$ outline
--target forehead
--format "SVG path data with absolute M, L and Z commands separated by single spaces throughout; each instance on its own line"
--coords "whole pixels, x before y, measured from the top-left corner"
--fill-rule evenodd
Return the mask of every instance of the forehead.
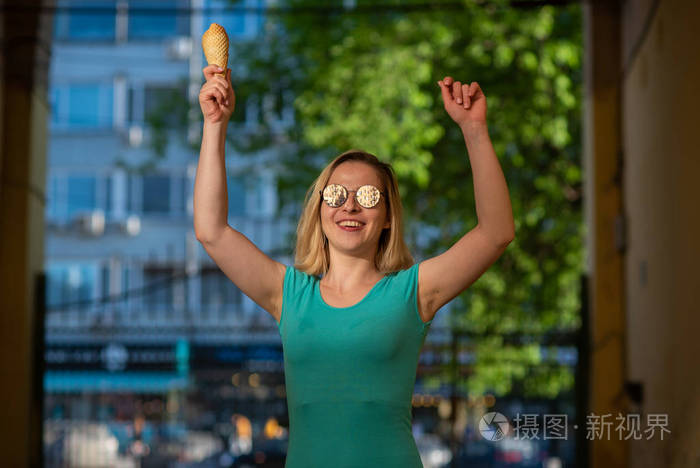
M 334 183 L 343 185 L 350 189 L 355 189 L 363 185 L 370 184 L 382 189 L 382 182 L 379 175 L 373 166 L 359 161 L 347 161 L 342 163 L 334 169 L 329 179 L 328 184 Z

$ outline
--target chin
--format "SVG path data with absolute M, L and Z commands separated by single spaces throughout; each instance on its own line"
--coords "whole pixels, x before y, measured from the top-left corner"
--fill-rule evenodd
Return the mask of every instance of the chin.
M 376 249 L 377 245 L 366 239 L 356 240 L 341 239 L 335 238 L 331 243 L 334 247 L 337 250 L 349 253 L 361 253 L 367 250 Z

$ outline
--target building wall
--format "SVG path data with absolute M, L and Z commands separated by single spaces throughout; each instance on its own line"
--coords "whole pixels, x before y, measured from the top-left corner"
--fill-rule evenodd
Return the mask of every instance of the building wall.
M 670 432 L 662 441 L 657 431 L 652 438 L 630 442 L 629 467 L 687 467 L 700 465 L 700 430 L 695 423 L 700 419 L 700 340 L 697 335 L 700 328 L 700 275 L 696 269 L 700 258 L 700 219 L 698 215 L 700 160 L 697 147 L 700 101 L 700 63 L 697 52 L 700 47 L 700 2 L 692 0 L 627 0 L 622 11 L 622 66 L 623 70 L 622 123 L 624 166 L 624 201 L 628 228 L 625 267 L 627 334 L 627 379 L 643 383 L 643 399 L 640 412 L 645 416 L 654 413 L 667 414 Z
M 136 8 L 90 16 L 89 21 L 62 11 L 55 16 L 49 79 L 50 114 L 49 125 L 46 221 L 46 265 L 48 276 L 48 341 L 56 339 L 54 325 L 70 323 L 79 329 L 90 324 L 70 319 L 70 305 L 147 287 L 158 277 L 214 268 L 212 261 L 194 237 L 192 222 L 192 201 L 201 123 L 182 133 L 169 132 L 167 146 L 160 157 L 149 148 L 148 113 L 157 108 L 161 91 L 175 90 L 190 103 L 190 113 L 200 113 L 197 98 L 203 79 L 201 68 L 206 64 L 200 45 L 202 33 L 213 21 L 225 26 L 232 42 L 253 37 L 260 33 L 264 15 L 255 12 L 215 14 L 228 3 L 220 0 L 171 0 L 161 6 L 191 7 L 191 14 L 162 14 L 154 25 Z M 250 166 L 276 156 L 271 150 L 252 158 L 241 157 L 230 147 L 226 149 L 229 191 L 230 223 L 266 252 L 274 251 L 289 226 L 276 217 L 275 175 L 268 169 Z M 217 275 L 204 275 L 201 281 L 176 281 L 177 287 L 145 292 L 144 298 L 111 304 L 122 311 L 121 317 L 146 317 L 145 311 L 159 300 L 163 309 L 189 308 L 198 324 L 200 311 L 220 307 L 216 300 L 200 292 L 220 284 Z M 248 320 L 254 320 L 262 311 L 246 297 L 230 304 Z M 252 125 L 258 110 L 252 100 L 247 102 L 246 121 L 234 126 L 237 131 Z M 178 323 L 178 317 L 163 315 L 160 325 Z M 252 8 L 265 4 L 260 0 L 245 0 L 245 6 Z M 156 162 L 153 168 L 143 171 L 137 168 L 146 161 Z M 135 219 L 140 228 L 128 233 L 127 225 Z M 274 332 L 274 320 L 265 314 L 266 322 Z M 179 294 L 176 289 L 184 287 L 188 294 Z M 230 315 L 231 320 L 242 321 L 238 315 Z M 105 314 L 102 306 L 94 314 Z

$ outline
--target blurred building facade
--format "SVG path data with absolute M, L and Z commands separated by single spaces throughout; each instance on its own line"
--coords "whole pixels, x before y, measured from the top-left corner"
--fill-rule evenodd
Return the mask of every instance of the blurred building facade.
M 172 101 L 189 102 L 193 113 L 201 113 L 197 98 L 203 81 L 202 68 L 207 65 L 201 50 L 201 36 L 213 21 L 224 26 L 232 42 L 251 39 L 263 33 L 265 0 L 244 0 L 237 11 L 224 0 L 162 0 L 130 2 L 71 2 L 72 8 L 56 11 L 48 83 L 49 107 L 45 220 L 46 321 L 46 368 L 43 376 L 45 425 L 53 435 L 67 433 L 60 421 L 102 421 L 119 434 L 113 423 L 143 417 L 185 430 L 226 425 L 230 414 L 244 413 L 255 423 L 286 416 L 282 349 L 275 320 L 240 291 L 219 270 L 196 239 L 193 230 L 193 191 L 202 125 L 196 118 L 185 133 L 169 131 L 162 156 L 153 151 L 154 134 L 148 119 L 165 116 L 164 124 L 174 124 Z M 271 150 L 245 157 L 227 145 L 226 156 L 230 224 L 270 256 L 290 265 L 288 237 L 296 222 L 278 213 L 275 175 L 264 162 L 277 156 Z M 253 130 L 260 118 L 284 127 L 294 116 L 287 96 L 237 96 L 236 118 L 228 126 L 233 135 Z M 49 446 L 46 458 L 59 458 Z M 281 108 L 269 104 L 277 99 L 283 103 Z M 230 58 L 229 67 L 235 67 L 235 57 Z
M 193 147 L 201 136 L 201 124 L 191 124 L 186 135 L 167 132 L 167 143 L 160 158 L 152 151 L 149 118 L 169 113 L 168 100 L 189 101 L 196 112 L 200 112 L 197 98 L 203 79 L 202 68 L 207 65 L 201 50 L 201 36 L 212 21 L 224 25 L 232 42 L 256 37 L 264 23 L 264 1 L 245 0 L 238 11 L 221 10 L 228 2 L 209 0 L 161 0 L 153 2 L 73 2 L 54 16 L 54 35 L 49 77 L 50 114 L 48 147 L 45 264 L 47 274 L 46 365 L 44 387 L 47 394 L 64 395 L 46 412 L 69 416 L 73 403 L 82 405 L 81 417 L 94 418 L 99 405 L 85 405 L 85 399 L 72 396 L 107 391 L 161 394 L 188 386 L 190 358 L 215 365 L 213 356 L 223 356 L 218 364 L 225 367 L 228 381 L 235 364 L 247 363 L 267 345 L 277 348 L 280 339 L 273 319 L 246 296 L 219 271 L 193 235 L 192 200 L 198 153 Z M 266 157 L 242 158 L 227 147 L 227 175 L 229 191 L 229 222 L 268 254 L 280 249 L 290 224 L 276 216 L 275 175 L 257 163 Z M 240 98 L 239 105 L 251 107 L 240 122 L 232 123 L 230 132 L 244 129 L 258 119 L 260 110 Z M 281 361 L 275 352 L 267 352 L 268 371 L 281 372 Z M 216 352 L 216 344 L 225 347 L 236 343 L 244 352 Z M 267 117 L 281 121 L 290 115 L 286 112 Z M 165 124 L 173 123 L 171 116 L 166 115 Z
M 276 322 L 220 272 L 193 235 L 192 201 L 202 123 L 194 121 L 184 134 L 168 130 L 163 153 L 155 155 L 149 118 L 161 117 L 166 125 L 174 124 L 171 101 L 190 102 L 191 112 L 201 113 L 197 98 L 203 81 L 202 68 L 207 65 L 201 50 L 201 36 L 212 21 L 225 26 L 231 42 L 250 39 L 261 33 L 264 22 L 264 1 L 247 0 L 239 4 L 244 9 L 231 11 L 228 2 L 204 0 L 77 2 L 55 13 L 48 93 L 50 109 L 45 206 L 46 331 L 45 414 L 48 429 L 58 434 L 66 433 L 59 421 L 128 421 L 136 417 L 169 421 L 181 428 L 202 425 L 212 417 L 208 403 L 226 414 L 235 410 L 249 414 L 257 401 L 266 401 L 267 416 L 285 414 L 281 349 Z M 288 264 L 281 252 L 290 224 L 277 215 L 274 175 L 260 163 L 271 154 L 241 157 L 230 146 L 226 149 L 230 223 L 267 253 Z M 244 117 L 230 124 L 229 132 L 244 131 L 262 117 L 283 123 L 289 112 L 263 116 L 254 99 L 239 99 L 237 113 Z M 184 398 L 195 398 L 198 410 L 189 411 Z M 48 447 L 46 462 L 61 458 Z M 224 396 L 219 393 L 220 386 L 230 390 Z
M 148 115 L 168 112 L 163 103 L 173 96 L 189 100 L 199 112 L 197 97 L 203 79 L 200 37 L 213 20 L 225 26 L 232 40 L 258 35 L 264 16 L 258 13 L 230 12 L 216 16 L 208 12 L 223 2 L 137 2 L 132 10 L 126 2 L 118 2 L 110 15 L 108 11 L 60 12 L 55 16 L 54 42 L 50 73 L 50 138 L 48 148 L 46 231 L 47 302 L 50 310 L 49 329 L 86 325 L 53 313 L 100 298 L 119 295 L 150 285 L 153 289 L 118 303 L 135 311 L 129 316 L 106 319 L 84 313 L 85 320 L 113 320 L 136 327 L 149 326 L 177 328 L 188 320 L 219 326 L 226 320 L 242 325 L 258 316 L 254 304 L 232 285 L 228 289 L 221 276 L 201 274 L 201 281 L 189 281 L 187 290 L 174 290 L 164 279 L 213 270 L 213 264 L 194 237 L 192 225 L 192 195 L 198 152 L 182 144 L 197 142 L 202 126 L 192 125 L 188 135 L 169 134 L 163 158 L 155 157 L 149 146 Z M 227 147 L 230 222 L 267 253 L 279 246 L 285 225 L 275 219 L 276 205 L 273 173 L 245 163 L 259 158 L 242 159 Z M 237 314 L 218 316 L 215 312 L 230 304 Z M 185 310 L 200 311 L 202 316 L 185 318 Z M 156 161 L 148 170 L 139 166 L 145 161 Z M 247 7 L 261 6 L 258 0 L 245 2 Z M 154 7 L 157 15 L 147 12 Z

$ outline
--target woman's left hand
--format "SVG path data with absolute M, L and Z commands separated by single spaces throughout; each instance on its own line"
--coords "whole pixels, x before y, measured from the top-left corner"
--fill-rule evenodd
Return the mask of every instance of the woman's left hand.
M 474 123 L 479 124 L 486 124 L 486 115 L 487 111 L 486 98 L 478 83 L 464 84 L 454 80 L 448 76 L 438 83 L 441 89 L 445 109 L 453 120 L 461 127 Z

